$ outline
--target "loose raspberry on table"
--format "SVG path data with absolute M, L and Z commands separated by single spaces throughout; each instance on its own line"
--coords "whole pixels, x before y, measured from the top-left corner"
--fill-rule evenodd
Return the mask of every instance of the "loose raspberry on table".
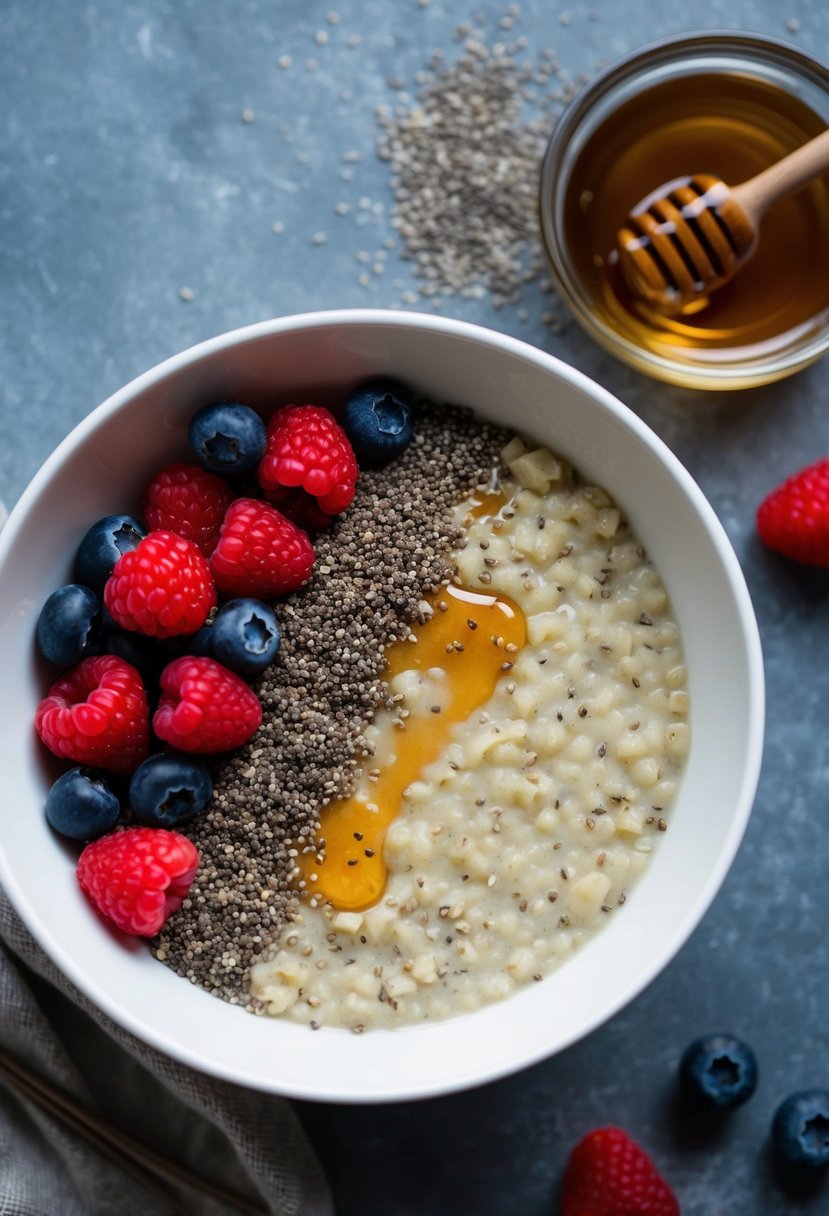
M 299 486 L 315 498 L 322 512 L 333 515 L 343 512 L 353 500 L 358 474 L 357 461 L 346 433 L 328 410 L 314 405 L 291 405 L 278 410 L 273 416 L 268 427 L 265 452 L 259 466 L 259 481 L 267 496 L 276 502 L 290 490 Z
M 193 542 L 205 556 L 209 556 L 216 544 L 224 516 L 233 496 L 229 486 L 224 479 L 197 466 L 174 463 L 157 472 L 146 492 L 145 519 L 150 531 L 167 530 Z
M 770 493 L 761 504 L 757 513 L 757 527 L 759 535 L 766 545 L 785 556 L 807 564 L 829 568 L 829 456 L 799 471 Z
M 262 721 L 262 707 L 257 697 L 241 678 L 211 658 L 185 656 L 171 662 L 161 674 L 161 697 L 153 719 L 153 729 L 158 737 L 179 750 L 190 753 L 208 754 L 226 751 L 242 746 L 254 733 Z
M 146 693 L 138 671 L 113 654 L 85 658 L 55 682 L 37 708 L 35 718 L 36 730 L 43 743 L 56 755 L 90 767 L 102 768 L 120 774 L 130 774 L 147 755 L 149 743 L 148 712 Z
M 156 935 L 170 915 L 180 907 L 194 878 L 199 861 L 199 853 L 190 841 L 176 831 L 145 827 L 118 830 L 87 845 L 80 855 L 77 866 L 77 877 L 84 893 L 100 914 L 125 933 L 147 937 Z
M 561 1216 L 680 1216 L 680 1208 L 674 1193 L 659 1173 L 644 1150 L 620 1128 L 609 1126 L 592 1131 L 581 1140 L 571 1152 L 564 1175 Z
M 209 567 L 217 588 L 228 595 L 268 599 L 296 590 L 305 584 L 311 576 L 315 554 L 307 534 L 287 519 L 273 506 L 257 499 L 239 498 L 232 503 L 226 515 L 218 543 L 210 559 Z
M 133 549 L 118 560 L 104 589 L 105 605 L 116 623 L 123 628 L 158 638 L 165 638 L 194 633 L 202 626 L 216 602 L 216 593 L 207 560 L 194 543 L 167 530 L 153 531 Z

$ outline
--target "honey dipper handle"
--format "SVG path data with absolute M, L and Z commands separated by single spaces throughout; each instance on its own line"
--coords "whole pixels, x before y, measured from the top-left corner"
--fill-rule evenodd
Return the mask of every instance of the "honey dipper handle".
M 794 192 L 817 177 L 829 171 L 829 128 L 822 133 L 757 175 L 732 190 L 732 198 L 739 205 L 756 228 L 766 209 L 779 199 Z

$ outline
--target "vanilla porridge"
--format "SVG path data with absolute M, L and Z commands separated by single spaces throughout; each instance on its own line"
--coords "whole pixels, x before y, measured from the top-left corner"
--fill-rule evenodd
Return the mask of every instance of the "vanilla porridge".
M 617 507 L 602 489 L 583 484 L 566 463 L 515 438 L 501 453 L 505 474 L 458 506 L 457 520 L 464 530 L 453 580 L 421 608 L 426 622 L 410 638 L 412 661 L 398 655 L 389 668 L 387 701 L 364 732 L 373 755 L 363 766 L 354 798 L 362 817 L 339 826 L 353 845 L 346 863 L 335 857 L 329 840 L 298 856 L 304 897 L 296 917 L 251 969 L 250 1004 L 255 1010 L 309 1024 L 364 1030 L 395 1027 L 469 1012 L 548 976 L 616 914 L 650 860 L 660 833 L 666 830 L 689 746 L 688 701 L 682 644 L 664 585 Z M 374 818 L 391 817 L 377 792 L 405 770 L 407 751 L 425 761 L 406 782 L 387 830 L 371 835 Z M 460 626 L 440 635 L 441 662 L 423 646 L 451 611 Z M 474 643 L 478 648 L 465 673 L 452 666 Z M 451 708 L 465 698 L 476 707 L 462 719 Z M 478 679 L 486 658 L 492 680 Z

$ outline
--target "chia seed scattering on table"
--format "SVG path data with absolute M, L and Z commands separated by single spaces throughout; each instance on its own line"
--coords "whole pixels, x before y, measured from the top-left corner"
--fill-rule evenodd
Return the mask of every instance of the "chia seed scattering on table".
M 470 299 L 488 296 L 495 309 L 520 299 L 522 286 L 539 278 L 545 265 L 538 219 L 538 182 L 541 160 L 556 115 L 575 90 L 551 52 L 529 58 L 526 38 L 486 45 L 483 32 L 462 24 L 455 35 L 463 44 L 460 56 L 451 63 L 441 50 L 436 52 L 428 69 L 415 74 L 419 90 L 413 106 L 379 107 L 376 117 L 382 132 L 377 154 L 391 165 L 394 200 L 393 222 L 404 243 L 404 257 L 413 260 L 415 275 L 421 282 L 418 294 L 437 306 L 442 298 L 456 294 Z M 545 319 L 555 330 L 561 323 L 552 302 Z M 509 12 L 500 26 L 507 30 L 518 14 Z
M 366 748 L 361 731 L 386 696 L 383 651 L 389 644 L 408 635 L 424 595 L 453 575 L 450 554 L 461 538 L 451 510 L 468 490 L 487 483 L 507 435 L 454 408 L 432 406 L 420 409 L 414 439 L 401 458 L 382 468 L 362 471 L 354 501 L 340 521 L 315 538 L 316 564 L 310 584 L 276 604 L 283 635 L 279 659 L 253 686 L 264 704 L 264 722 L 249 743 L 215 765 L 213 799 L 207 811 L 183 829 L 200 850 L 201 862 L 187 899 L 152 944 L 154 954 L 179 974 L 232 1003 L 246 1002 L 250 965 L 291 919 L 299 899 L 291 883 L 296 848 L 313 839 L 324 804 L 349 794 Z

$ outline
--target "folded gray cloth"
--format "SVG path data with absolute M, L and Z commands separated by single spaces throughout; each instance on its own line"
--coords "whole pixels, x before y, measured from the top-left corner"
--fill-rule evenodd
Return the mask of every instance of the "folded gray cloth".
M 333 1210 L 322 1173 L 289 1102 L 205 1076 L 143 1044 L 96 1009 L 57 969 L 32 938 L 0 890 L 0 1046 L 35 1073 L 116 1126 L 186 1167 L 261 1206 L 262 1212 L 289 1216 L 328 1216 Z M 10 1216 L 169 1216 L 170 1204 L 120 1168 L 88 1142 L 0 1081 L 0 1214 Z M 234 1208 L 180 1187 L 181 1210 L 204 1216 L 234 1216 Z

